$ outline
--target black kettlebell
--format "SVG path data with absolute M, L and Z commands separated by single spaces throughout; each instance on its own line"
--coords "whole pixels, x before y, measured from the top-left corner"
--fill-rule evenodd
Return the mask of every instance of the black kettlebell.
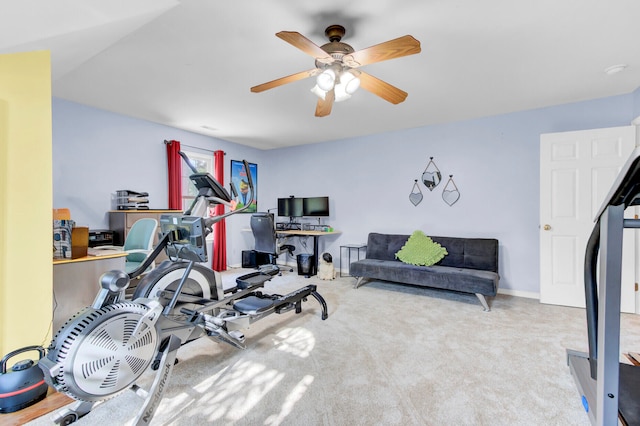
M 45 355 L 45 351 L 43 347 L 39 346 L 29 346 L 11 352 L 2 358 L 0 362 L 0 413 L 8 413 L 20 410 L 38 402 L 46 397 L 48 386 L 44 379 L 43 371 L 39 368 L 37 362 L 29 359 L 20 361 L 15 364 L 7 371 L 6 365 L 9 359 L 21 353 L 31 351 L 38 351 L 41 360 Z

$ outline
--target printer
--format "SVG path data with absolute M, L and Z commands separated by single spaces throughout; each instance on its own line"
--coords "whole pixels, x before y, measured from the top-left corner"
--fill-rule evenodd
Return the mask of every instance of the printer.
M 89 230 L 89 247 L 96 247 L 108 245 L 114 245 L 114 231 L 110 230 L 98 229 L 100 230 Z

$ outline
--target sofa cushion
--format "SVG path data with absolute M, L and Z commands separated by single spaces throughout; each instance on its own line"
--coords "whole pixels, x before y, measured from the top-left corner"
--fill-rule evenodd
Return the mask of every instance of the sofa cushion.
M 492 271 L 498 273 L 498 240 L 482 238 L 465 238 L 430 236 L 431 239 L 446 248 L 448 255 L 438 263 L 438 265 Z M 389 260 L 400 262 L 394 256 L 407 241 L 410 235 L 369 233 L 366 254 L 366 259 Z
M 407 241 L 409 235 L 401 235 L 374 233 L 369 233 L 366 254 L 366 258 L 370 259 L 387 260 L 395 260 L 395 253 L 397 253 Z
M 446 249 L 419 230 L 415 230 L 400 250 L 395 254 L 396 258 L 405 263 L 415 265 L 430 266 L 435 264 L 441 260 L 448 254 Z
M 498 272 L 498 242 L 496 239 L 478 238 L 467 238 L 441 237 L 433 236 L 431 238 L 446 248 L 449 254 L 438 264 L 444 266 L 450 266 Z

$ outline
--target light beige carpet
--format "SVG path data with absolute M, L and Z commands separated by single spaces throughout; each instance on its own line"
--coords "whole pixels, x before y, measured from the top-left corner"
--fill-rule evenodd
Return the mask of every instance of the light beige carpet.
M 490 302 L 492 312 L 484 312 L 475 296 L 371 281 L 355 291 L 354 279 L 346 277 L 327 282 L 286 273 L 266 284 L 267 291 L 281 294 L 310 283 L 317 284 L 329 307 L 329 319 L 321 321 L 319 304 L 312 297 L 304 304 L 302 314 L 289 313 L 269 316 L 246 330 L 247 349 L 243 351 L 202 338 L 186 345 L 177 352 L 180 362 L 175 368 L 163 400 L 152 423 L 158 425 L 583 425 L 589 424 L 566 361 L 566 348 L 586 350 L 585 310 L 539 304 L 536 300 L 500 295 Z M 143 400 L 128 391 L 99 405 L 76 424 L 95 425 L 131 424 Z M 622 351 L 640 351 L 640 316 L 622 315 Z M 248 270 L 233 270 L 224 274 L 226 283 Z M 52 424 L 46 416 L 28 424 L 35 425 Z M 147 372 L 139 382 L 144 386 L 151 382 L 152 376 Z

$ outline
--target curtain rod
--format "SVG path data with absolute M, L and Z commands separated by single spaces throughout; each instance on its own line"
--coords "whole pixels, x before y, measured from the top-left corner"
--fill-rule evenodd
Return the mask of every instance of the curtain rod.
M 181 147 L 183 146 L 185 147 L 198 149 L 206 151 L 213 153 L 216 151 L 214 150 L 188 145 L 181 142 L 180 141 Z M 172 141 L 168 140 L 164 140 L 164 142 L 162 142 L 166 145 L 170 145 Z M 225 155 L 227 154 L 224 150 L 223 153 Z

